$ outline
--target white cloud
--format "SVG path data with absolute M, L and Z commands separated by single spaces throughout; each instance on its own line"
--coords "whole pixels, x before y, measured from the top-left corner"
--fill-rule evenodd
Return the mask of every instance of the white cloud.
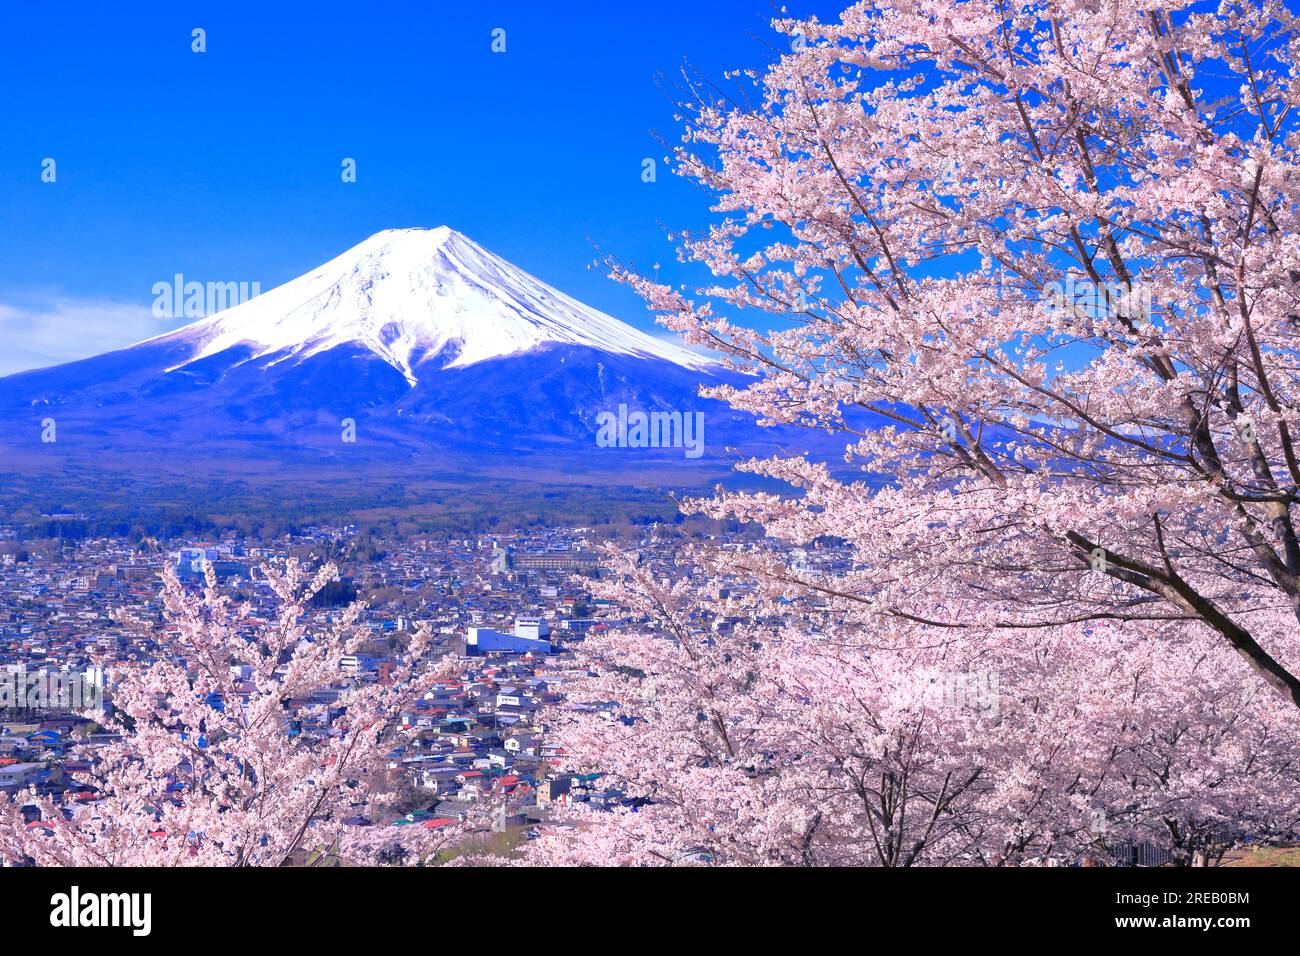
M 107 352 L 164 333 L 179 324 L 176 320 L 156 318 L 150 305 L 137 305 L 98 299 L 82 299 L 54 294 L 11 295 L 0 301 L 0 375 L 58 364 Z

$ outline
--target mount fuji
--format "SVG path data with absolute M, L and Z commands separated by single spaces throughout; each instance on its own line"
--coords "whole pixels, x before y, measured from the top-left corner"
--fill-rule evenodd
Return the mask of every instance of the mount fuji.
M 530 456 L 543 456 L 582 471 L 645 469 L 657 462 L 687 464 L 681 448 L 599 448 L 597 437 L 601 413 L 636 410 L 703 414 L 705 460 L 720 465 L 729 445 L 748 451 L 773 451 L 779 436 L 719 402 L 697 397 L 699 386 L 738 381 L 740 376 L 708 357 L 652 336 L 576 301 L 447 227 L 382 231 L 295 280 L 167 334 L 92 358 L 0 378 L 0 407 L 19 426 L 8 447 L 36 441 L 43 423 L 54 420 L 59 451 L 109 455 L 118 450 L 183 461 L 312 461 L 388 463 L 436 459 L 470 471 L 475 463 L 513 461 L 526 468 Z M 356 441 L 345 438 L 350 421 Z
M 152 341 L 183 341 L 195 345 L 193 356 L 172 371 L 241 346 L 250 347 L 253 362 L 272 356 L 271 364 L 297 364 L 342 345 L 360 345 L 402 374 L 413 388 L 420 383 L 415 370 L 432 360 L 440 369 L 459 368 L 552 344 L 588 347 L 613 354 L 663 360 L 691 369 L 709 369 L 713 362 L 655 338 L 585 306 L 494 255 L 461 234 L 445 226 L 429 230 L 410 229 L 382 231 L 310 273 L 218 315 Z

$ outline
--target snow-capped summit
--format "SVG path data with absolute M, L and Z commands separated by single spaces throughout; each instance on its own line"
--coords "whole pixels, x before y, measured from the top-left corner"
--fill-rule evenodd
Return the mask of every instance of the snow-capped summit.
M 645 333 L 577 301 L 490 252 L 456 230 L 443 226 L 432 229 L 392 229 L 379 232 L 309 273 L 254 298 L 149 342 L 185 345 L 189 356 L 167 370 L 178 370 L 238 345 L 251 363 L 268 356 L 271 364 L 296 364 L 341 345 L 358 345 L 389 363 L 413 386 L 420 381 L 421 369 L 453 369 L 525 352 L 546 344 L 584 346 L 615 355 L 659 359 L 693 371 L 717 369 L 717 362 Z

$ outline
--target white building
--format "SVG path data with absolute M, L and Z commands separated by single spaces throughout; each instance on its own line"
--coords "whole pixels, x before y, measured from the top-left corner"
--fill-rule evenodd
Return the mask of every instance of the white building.
M 550 635 L 550 627 L 548 622 L 541 618 L 517 618 L 515 623 L 514 634 L 519 637 L 528 638 L 536 640 L 548 640 Z

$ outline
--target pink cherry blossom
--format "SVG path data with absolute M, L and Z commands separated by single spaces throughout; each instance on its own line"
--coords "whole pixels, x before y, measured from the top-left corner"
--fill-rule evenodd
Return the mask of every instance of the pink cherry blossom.
M 1300 545 L 1293 516 L 1300 496 L 1298 318 L 1300 180 L 1296 18 L 1279 2 L 984 2 L 980 0 L 866 0 L 832 23 L 777 21 L 791 43 L 764 71 L 733 74 L 734 91 L 689 75 L 675 170 L 714 196 L 711 222 L 674 235 L 682 262 L 707 277 L 695 288 L 664 284 L 616 261 L 612 273 L 639 291 L 664 325 L 755 376 L 710 392 L 768 423 L 796 424 L 843 438 L 844 464 L 791 455 L 739 462 L 739 470 L 788 489 L 726 491 L 685 504 L 688 512 L 762 529 L 766 545 L 704 548 L 666 569 L 627 564 L 611 594 L 632 613 L 621 629 L 584 650 L 592 675 L 564 732 L 570 761 L 643 803 L 610 814 L 578 807 L 531 848 L 545 862 L 997 864 L 1117 858 L 1130 843 L 1155 842 L 1181 863 L 1209 862 L 1240 840 L 1294 834 L 1300 685 Z M 840 541 L 852 560 L 812 571 L 792 565 L 790 552 Z M 996 713 L 947 698 L 996 674 Z
M 154 663 L 110 674 L 114 710 L 100 721 L 118 738 L 106 746 L 84 749 L 92 765 L 78 780 L 93 787 L 91 800 L 53 799 L 26 793 L 6 801 L 0 821 L 0 857 L 43 865 L 118 866 L 269 866 L 342 860 L 356 863 L 421 862 L 479 826 L 473 821 L 436 829 L 382 824 L 393 794 L 378 783 L 392 749 L 409 736 L 401 722 L 428 690 L 455 674 L 454 663 L 431 661 L 431 634 L 425 627 L 414 632 L 401 661 L 386 681 L 344 686 L 339 662 L 367 639 L 358 624 L 361 605 L 349 607 L 327 628 L 307 628 L 306 604 L 338 571 L 328 564 L 310 578 L 295 559 L 282 566 L 261 569 L 279 603 L 275 620 L 251 623 L 247 610 L 219 591 L 211 566 L 201 594 L 187 593 L 170 567 L 164 571 L 163 601 L 173 627 L 160 634 L 161 651 Z M 44 826 L 28 830 L 21 811 L 24 804 L 38 806 Z M 353 826 L 346 821 L 357 816 L 373 818 L 376 826 Z M 294 722 L 316 722 L 317 728 L 294 732 Z

